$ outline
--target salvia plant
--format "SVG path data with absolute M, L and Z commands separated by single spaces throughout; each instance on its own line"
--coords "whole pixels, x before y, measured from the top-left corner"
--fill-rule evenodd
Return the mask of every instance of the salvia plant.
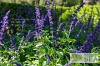
M 7 33 L 8 29 L 8 27 L 12 27 L 9 24 L 9 18 L 9 14 L 13 14 L 9 10 L 2 19 L 1 21 L 0 30 L 0 65 L 3 66 L 82 66 L 85 64 L 75 64 L 70 62 L 70 53 L 92 53 L 96 52 L 100 53 L 100 47 L 98 47 L 100 42 L 99 43 L 100 37 L 100 19 L 98 19 L 98 23 L 96 26 L 92 26 L 94 25 L 93 23 L 94 17 L 92 13 L 88 15 L 89 16 L 84 24 L 83 20 L 85 16 L 87 16 L 87 12 L 85 11 L 81 14 L 80 18 L 79 16 L 77 16 L 79 12 L 83 7 L 85 3 L 83 3 L 77 7 L 76 8 L 71 14 L 69 23 L 66 21 L 64 22 L 62 18 L 63 16 L 62 12 L 61 10 L 60 16 L 55 16 L 58 15 L 56 11 L 56 1 L 54 0 L 52 8 L 51 9 L 51 4 L 50 0 L 46 0 L 45 5 L 45 10 L 47 10 L 43 13 L 41 13 L 41 8 L 40 8 L 38 3 L 36 1 L 35 4 L 35 8 L 32 8 L 25 4 L 24 6 L 25 8 L 25 14 L 27 14 L 27 18 L 31 20 L 32 17 L 32 21 L 26 20 L 25 15 L 24 17 L 21 13 L 21 10 L 18 6 L 19 12 L 16 18 L 20 25 L 19 24 L 20 28 L 18 32 L 17 30 L 16 33 Z M 29 25 L 26 24 L 30 23 L 31 24 L 31 28 Z M 100 62 L 99 64 L 94 64 L 97 66 L 99 66 Z M 87 64 L 88 66 L 91 64 Z M 16 29 L 19 28 L 18 26 Z M 58 19 L 56 18 L 59 17 Z M 93 28 L 92 30 L 90 29 Z M 56 26 L 55 24 L 56 22 Z

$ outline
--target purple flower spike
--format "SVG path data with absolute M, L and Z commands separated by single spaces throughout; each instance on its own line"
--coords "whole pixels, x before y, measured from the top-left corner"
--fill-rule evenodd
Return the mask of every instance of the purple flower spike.
M 91 25 L 91 16 L 92 18 L 91 14 L 88 19 L 88 20 L 86 31 L 86 35 L 88 36 L 89 32 L 88 34 L 89 30 L 89 29 Z
M 58 27 L 56 34 L 56 42 L 58 39 L 58 34 L 60 29 L 61 29 L 65 30 L 66 24 L 65 22 L 62 22 Z
M 80 49 L 82 52 L 89 52 L 92 48 L 93 45 L 92 44 L 95 40 L 96 39 L 97 39 L 100 34 L 99 35 L 100 29 L 96 29 L 99 28 L 100 28 L 100 22 L 99 22 L 95 29 L 91 34 L 87 36 L 86 41 L 83 43 L 83 47 L 82 45 Z
M 49 19 L 50 27 L 50 32 L 53 38 L 53 25 L 51 13 L 50 2 L 50 0 L 46 0 L 46 6 L 47 14 Z
M 45 55 L 49 64 L 50 61 L 50 55 L 48 54 Z
M 84 52 L 82 53 L 87 53 L 91 51 L 92 47 L 93 47 L 91 43 L 90 44 L 86 42 L 87 43 L 82 44 L 84 45 L 80 47 L 80 51 Z
M 83 7 L 85 3 L 81 3 L 83 4 L 79 5 L 75 11 L 76 14 L 78 10 L 79 11 L 81 7 Z
M 13 62 L 13 64 L 15 64 L 17 66 L 22 66 L 22 64 L 18 62 Z
M 36 2 L 35 4 L 35 8 L 36 12 L 34 13 L 36 13 L 36 17 L 35 26 L 34 36 L 42 36 L 43 35 L 43 31 L 42 33 L 43 30 L 44 24 L 44 18 L 42 18 L 44 17 L 40 18 L 40 10 L 38 5 L 37 4 Z M 38 38 L 35 39 L 38 40 Z
M 0 41 L 2 44 L 3 40 L 4 34 L 6 30 L 6 29 L 8 26 L 8 18 L 10 11 L 10 9 L 5 15 L 3 18 L 4 19 L 0 22 L 2 23 L 0 31 Z
M 76 15 L 75 14 L 71 22 L 69 30 L 69 36 L 70 34 L 75 26 L 75 25 L 77 21 Z
M 78 50 L 71 49 L 73 50 L 70 50 L 74 53 L 82 53 L 82 51 Z M 80 47 L 79 46 L 79 48 L 80 48 Z
M 97 37 L 100 36 L 100 18 L 98 24 L 94 30 L 91 34 L 87 36 L 86 40 L 84 41 L 82 46 L 80 46 L 80 51 L 82 51 L 84 53 L 90 52 L 93 46 L 93 42 L 97 40 L 95 39 L 99 38 Z
M 80 22 L 80 20 L 84 17 L 86 13 L 84 13 L 78 20 L 75 14 L 72 16 L 74 16 L 71 22 L 70 28 L 69 31 L 69 36 L 70 34 L 74 29 Z
M 31 30 L 29 30 L 27 35 L 26 36 L 26 40 L 24 40 L 28 42 L 32 35 Z
M 76 37 L 77 38 L 79 38 L 80 34 L 86 25 L 85 23 L 84 26 L 83 24 L 79 31 Z
M 10 38 L 11 46 L 10 44 L 11 48 L 15 48 L 16 44 L 14 41 L 14 39 L 10 34 Z
M 64 27 L 66 27 L 66 23 L 64 22 L 63 22 L 59 25 L 58 30 L 59 30 L 63 28 Z
M 43 14 L 40 18 L 40 11 L 39 7 L 37 3 L 35 3 L 35 7 L 36 13 L 35 11 L 36 17 L 35 21 L 36 19 L 35 24 L 35 31 L 33 31 L 34 36 L 38 36 L 36 37 L 40 36 L 43 36 L 43 32 L 44 24 L 46 17 L 46 15 L 44 18 Z M 34 38 L 35 40 L 39 40 L 39 38 Z
M 59 46 L 60 45 L 56 44 L 55 43 L 54 48 L 58 48 Z

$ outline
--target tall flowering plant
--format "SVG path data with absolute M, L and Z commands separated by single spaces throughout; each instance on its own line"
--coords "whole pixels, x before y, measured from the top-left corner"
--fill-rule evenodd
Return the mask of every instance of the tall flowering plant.
M 41 36 L 43 35 L 43 30 L 45 18 L 42 16 L 41 18 L 40 14 L 40 10 L 39 7 L 37 3 L 35 3 L 35 7 L 36 13 L 35 11 L 36 17 L 35 21 L 36 19 L 35 23 L 35 27 L 34 36 L 38 36 L 36 37 Z M 38 38 L 37 37 L 37 39 L 38 39 Z
M 39 35 L 38 31 L 39 33 L 38 29 L 40 24 L 40 10 L 37 4 L 38 3 L 35 3 L 35 7 L 36 13 L 35 11 L 36 16 L 35 27 L 35 36 L 39 36 Z
M 50 27 L 50 32 L 53 38 L 53 25 L 51 12 L 50 4 L 50 0 L 46 0 L 46 6 L 47 14 L 49 19 Z
M 5 15 L 3 18 L 4 19 L 0 22 L 2 23 L 0 31 L 0 44 L 4 43 L 3 42 L 4 34 L 6 30 L 6 29 L 8 26 L 8 18 L 10 11 L 10 9 Z
M 79 47 L 81 52 L 85 53 L 90 52 L 93 47 L 93 42 L 96 41 L 96 38 L 97 40 L 99 35 L 100 37 L 99 31 L 100 33 L 100 28 L 99 30 L 100 26 L 100 20 L 99 18 L 99 23 L 98 24 L 92 33 L 88 35 L 85 41 L 84 41 L 82 46 L 80 47 Z

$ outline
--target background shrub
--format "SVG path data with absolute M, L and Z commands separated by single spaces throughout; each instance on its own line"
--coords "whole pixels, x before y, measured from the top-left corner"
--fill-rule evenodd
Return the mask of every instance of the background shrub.
M 100 18 L 100 12 L 99 14 L 100 10 L 100 6 L 98 5 L 92 5 L 94 6 L 90 5 L 87 5 L 85 6 L 84 7 L 80 9 L 81 10 L 77 12 L 77 18 L 80 18 L 85 12 L 85 15 L 82 19 L 81 21 L 84 23 L 88 23 L 87 22 L 90 14 L 91 15 L 93 19 L 93 23 L 95 27 L 98 22 L 98 18 Z M 75 6 L 73 6 L 68 9 L 66 9 L 66 10 L 63 14 L 62 12 L 62 16 L 61 14 L 62 21 L 66 21 L 66 19 L 68 23 L 70 20 L 69 19 L 74 12 L 75 8 L 76 10 L 77 5 Z

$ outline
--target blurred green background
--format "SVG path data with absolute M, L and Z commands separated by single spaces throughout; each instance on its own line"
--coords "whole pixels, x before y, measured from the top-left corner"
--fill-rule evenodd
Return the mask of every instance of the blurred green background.
M 51 0 L 51 4 L 53 1 L 56 1 L 56 5 L 60 5 L 61 7 L 61 5 L 66 6 L 72 6 L 82 4 L 80 3 L 85 2 L 92 5 L 96 5 L 96 4 L 100 5 L 100 0 Z M 40 4 L 38 5 L 44 5 L 45 4 L 45 0 L 4 0 L 0 0 L 0 2 L 4 2 L 13 3 L 26 4 L 34 4 L 35 2 L 36 1 Z

